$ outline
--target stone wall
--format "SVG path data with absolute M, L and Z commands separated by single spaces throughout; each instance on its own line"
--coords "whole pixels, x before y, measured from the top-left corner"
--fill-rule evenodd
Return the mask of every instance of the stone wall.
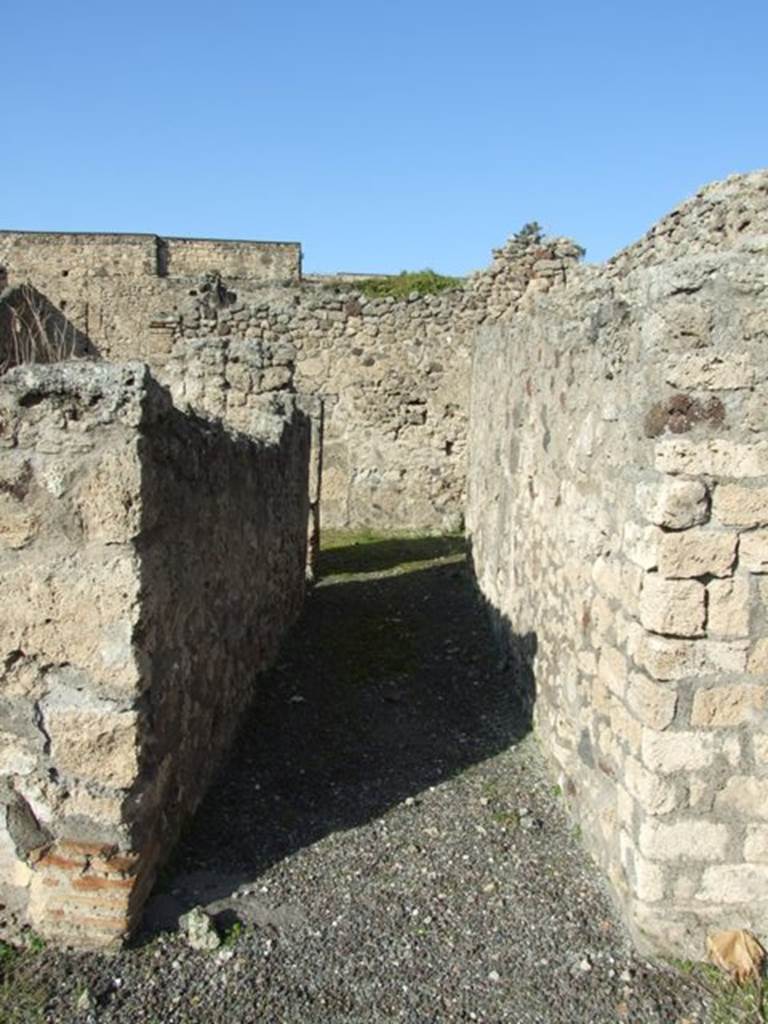
M 172 308 L 197 287 L 197 281 L 203 272 L 224 275 L 233 281 L 276 285 L 299 281 L 301 274 L 301 249 L 297 243 L 284 243 L 164 238 L 155 235 L 81 234 L 0 231 L 0 263 L 7 285 L 33 284 L 105 358 L 120 360 L 153 356 L 150 326 L 158 311 Z
M 155 332 L 164 332 L 166 350 L 177 352 L 203 338 L 229 338 L 242 343 L 292 347 L 297 389 L 322 401 L 324 410 L 322 518 L 331 527 L 403 527 L 438 530 L 460 528 L 463 518 L 466 473 L 467 415 L 471 357 L 471 337 L 478 325 L 511 317 L 527 287 L 542 292 L 566 277 L 567 269 L 579 259 L 582 250 L 567 240 L 557 239 L 526 246 L 512 241 L 495 253 L 492 267 L 468 280 L 466 286 L 436 295 L 412 295 L 406 300 L 366 297 L 348 280 L 278 289 L 240 287 L 236 294 L 216 278 L 201 283 L 194 294 L 185 296 L 175 309 L 155 318 Z
M 567 267 L 579 256 L 578 248 L 562 240 L 530 247 L 511 242 L 495 252 L 492 265 L 461 288 L 436 296 L 411 296 L 408 300 L 368 299 L 349 281 L 300 283 L 300 253 L 297 247 L 134 236 L 0 234 L 0 258 L 13 284 L 29 278 L 104 358 L 140 358 L 151 365 L 156 376 L 180 389 L 178 370 L 188 358 L 182 349 L 204 340 L 211 368 L 216 361 L 212 345 L 291 349 L 296 388 L 323 403 L 325 447 L 322 516 L 327 526 L 454 530 L 462 524 L 466 473 L 466 430 L 472 332 L 482 323 L 510 317 L 532 278 L 541 291 L 565 277 Z M 223 351 L 218 361 L 230 367 L 221 379 L 228 389 L 239 359 Z M 200 398 L 199 379 L 192 373 L 188 388 Z M 223 396 L 227 407 L 235 408 L 241 395 Z M 219 415 L 221 399 L 204 409 Z
M 14 368 L 0 382 L 0 635 L 0 897 L 3 934 L 8 935 L 24 920 L 45 936 L 88 945 L 110 945 L 129 933 L 160 864 L 203 793 L 237 726 L 240 710 L 257 692 L 256 674 L 271 662 L 283 633 L 299 612 L 304 591 L 309 424 L 292 395 L 276 394 L 252 409 L 248 437 L 178 410 L 142 364 L 78 363 Z
M 80 357 L 93 356 L 97 354 L 90 342 L 47 297 L 28 284 L 7 287 L 0 292 L 0 374 L 13 366 L 28 362 L 45 363 Z
M 523 677 L 535 679 L 535 721 L 587 843 L 605 870 L 638 940 L 658 951 L 700 957 L 708 928 L 744 927 L 768 934 L 768 716 L 768 417 L 765 390 L 768 373 L 768 174 L 760 173 L 713 185 L 674 212 L 637 244 L 603 267 L 577 267 L 543 294 L 530 286 L 507 324 L 481 329 L 476 338 L 471 416 L 468 521 L 477 580 Z

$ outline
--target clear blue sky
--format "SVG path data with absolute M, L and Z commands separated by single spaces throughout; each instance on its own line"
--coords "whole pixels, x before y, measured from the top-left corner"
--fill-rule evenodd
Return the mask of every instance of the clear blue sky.
M 427 267 L 461 274 L 488 263 L 489 251 L 529 220 L 538 219 L 549 233 L 571 235 L 598 261 L 639 237 L 656 219 L 709 180 L 768 165 L 768 4 L 767 0 L 597 2 L 590 0 L 435 2 L 205 2 L 175 0 L 14 4 L 6 0 L 0 21 L 4 94 L 0 151 L 0 228 L 124 231 L 302 241 L 308 271 L 355 270 L 386 272 Z

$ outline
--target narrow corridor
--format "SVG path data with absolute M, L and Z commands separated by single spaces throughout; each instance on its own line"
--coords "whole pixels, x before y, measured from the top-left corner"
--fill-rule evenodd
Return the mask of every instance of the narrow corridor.
M 484 1022 L 684 1024 L 707 1020 L 703 989 L 677 971 L 648 963 L 632 951 L 541 760 L 517 682 L 500 659 L 456 538 L 382 539 L 354 544 L 336 537 L 336 546 L 323 553 L 322 576 L 274 671 L 258 681 L 259 694 L 228 763 L 169 867 L 148 911 L 147 930 L 134 946 L 110 962 L 88 955 L 70 956 L 69 964 L 101 999 L 95 1021 L 139 1023 L 289 1022 L 328 1024 Z M 177 933 L 157 931 L 194 905 L 206 905 L 230 940 L 218 954 L 189 950 Z M 62 1006 L 74 995 L 60 984 Z

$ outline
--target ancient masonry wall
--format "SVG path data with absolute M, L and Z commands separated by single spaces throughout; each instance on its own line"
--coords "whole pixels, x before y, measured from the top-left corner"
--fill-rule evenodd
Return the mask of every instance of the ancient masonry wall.
M 584 837 L 607 874 L 637 938 L 653 950 L 701 957 L 709 928 L 745 927 L 768 935 L 768 403 L 768 174 L 762 172 L 711 186 L 658 224 L 647 237 L 604 267 L 577 269 L 543 296 L 530 289 L 509 324 L 481 329 L 476 338 L 471 417 L 468 521 L 477 581 L 515 660 L 535 678 L 535 721 L 569 803 L 582 821 Z
M 251 410 L 250 437 L 177 410 L 143 364 L 75 363 L 13 368 L 0 382 L 0 711 L 0 896 L 3 935 L 25 921 L 45 936 L 90 946 L 117 943 L 133 926 L 160 863 L 201 798 L 221 755 L 228 749 L 242 707 L 254 697 L 255 674 L 269 664 L 286 629 L 298 614 L 304 590 L 309 424 L 292 395 L 273 395 Z
M 215 272 L 231 281 L 279 285 L 299 281 L 301 273 L 301 249 L 297 243 L 249 242 L 164 238 L 155 235 L 81 234 L 0 231 L 0 291 L 8 285 L 32 284 L 64 317 L 69 331 L 83 336 L 103 358 L 122 360 L 139 358 L 150 362 L 155 340 L 150 329 L 156 313 L 194 290 L 197 279 L 204 272 Z
M 28 280 L 61 311 L 68 324 L 106 358 L 145 360 L 159 379 L 187 392 L 192 407 L 218 416 L 222 407 L 243 409 L 239 376 L 248 376 L 239 353 L 261 347 L 292 354 L 283 366 L 295 374 L 295 388 L 316 398 L 323 412 L 324 475 L 321 493 L 322 517 L 326 526 L 433 529 L 459 528 L 462 523 L 466 472 L 466 442 L 470 355 L 469 335 L 479 324 L 510 315 L 531 277 L 543 288 L 562 277 L 577 249 L 568 242 L 520 248 L 513 243 L 497 251 L 492 265 L 463 288 L 438 296 L 412 296 L 406 301 L 365 298 L 349 281 L 335 284 L 301 283 L 299 247 L 157 238 L 153 236 L 95 236 L 0 233 L 0 261 L 12 286 Z M 178 370 L 195 359 L 189 351 L 204 340 L 207 358 L 182 386 Z M 283 387 L 276 373 L 262 387 Z

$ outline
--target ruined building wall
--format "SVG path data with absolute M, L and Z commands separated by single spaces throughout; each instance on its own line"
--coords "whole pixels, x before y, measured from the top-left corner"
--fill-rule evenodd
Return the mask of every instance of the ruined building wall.
M 700 957 L 708 927 L 746 927 L 764 935 L 768 930 L 768 718 L 765 711 L 768 668 L 768 417 L 765 391 L 768 374 L 768 174 L 759 173 L 713 185 L 664 219 L 647 237 L 603 267 L 578 269 L 543 295 L 530 288 L 507 325 L 481 328 L 476 338 L 471 417 L 468 520 L 476 577 L 514 659 L 534 672 L 536 724 L 588 844 L 603 867 L 638 939 L 657 950 Z
M 87 336 L 103 358 L 147 360 L 157 378 L 173 387 L 176 398 L 209 415 L 239 415 L 250 399 L 241 393 L 253 352 L 279 350 L 283 377 L 290 372 L 296 388 L 322 402 L 324 423 L 324 473 L 321 498 L 323 522 L 330 527 L 453 529 L 461 527 L 465 492 L 467 411 L 470 370 L 470 336 L 479 324 L 513 315 L 518 300 L 532 278 L 543 288 L 562 277 L 577 253 L 571 242 L 521 248 L 511 243 L 496 252 L 492 265 L 462 288 L 436 296 L 368 299 L 347 282 L 335 287 L 299 283 L 300 257 L 297 247 L 173 239 L 150 236 L 95 236 L 0 233 L 0 264 L 5 264 L 11 283 L 28 279 L 60 309 L 72 329 Z M 263 391 L 285 386 L 277 369 L 259 384 Z M 258 261 L 272 259 L 266 271 Z M 178 375 L 187 367 L 187 383 Z
M 292 395 L 275 395 L 252 413 L 250 437 L 180 412 L 142 364 L 68 363 L 12 369 L 0 382 L 0 696 L 0 868 L 3 935 L 25 920 L 43 935 L 92 946 L 117 942 L 133 925 L 159 865 L 202 796 L 221 755 L 227 750 L 243 706 L 255 697 L 255 674 L 269 664 L 285 631 L 299 611 L 304 591 L 309 425 Z
M 322 400 L 324 411 L 323 475 L 321 497 L 323 523 L 333 527 L 456 529 L 462 524 L 465 493 L 468 401 L 472 334 L 479 324 L 511 317 L 526 287 L 545 291 L 555 280 L 562 280 L 581 252 L 570 241 L 556 240 L 526 247 L 511 243 L 498 251 L 490 268 L 471 279 L 465 287 L 432 296 L 412 295 L 409 299 L 367 298 L 349 282 L 325 288 L 316 285 L 278 289 L 241 287 L 234 295 L 222 282 L 207 282 L 154 322 L 155 346 L 182 360 L 186 346 L 207 343 L 261 345 L 291 352 L 297 390 Z M 169 363 L 157 373 L 169 373 Z
M 0 374 L 11 367 L 25 362 L 48 363 L 70 358 L 93 357 L 97 354 L 90 342 L 47 297 L 28 283 L 7 287 L 0 292 Z
M 196 279 L 203 273 L 216 273 L 234 282 L 282 284 L 299 281 L 301 272 L 301 251 L 298 243 L 284 243 L 165 238 L 153 235 L 24 232 L 0 231 L 0 265 L 10 285 L 31 283 L 58 308 L 76 330 L 86 336 L 103 357 L 118 360 L 151 357 L 152 349 L 149 327 L 158 311 L 170 308 L 196 287 Z

